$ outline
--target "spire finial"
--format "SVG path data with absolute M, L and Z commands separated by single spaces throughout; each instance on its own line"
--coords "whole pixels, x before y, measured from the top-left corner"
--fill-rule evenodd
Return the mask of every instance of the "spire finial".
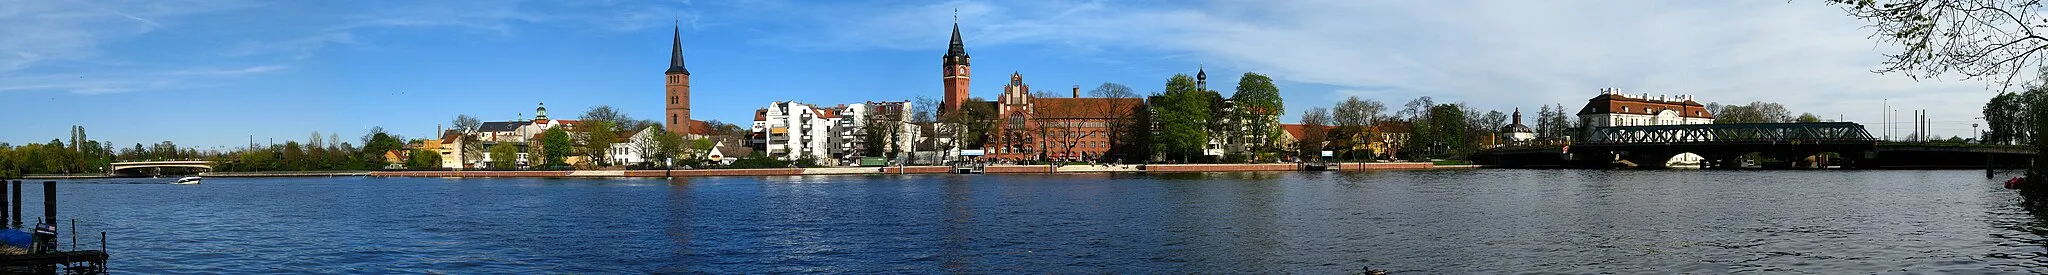
M 954 14 L 953 15 L 954 23 L 958 24 L 958 10 L 956 7 L 953 11 Z

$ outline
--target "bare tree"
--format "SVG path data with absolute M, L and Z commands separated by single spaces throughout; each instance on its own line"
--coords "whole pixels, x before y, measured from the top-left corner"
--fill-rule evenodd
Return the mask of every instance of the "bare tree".
M 1148 128 L 1139 126 L 1143 102 L 1137 93 L 1133 92 L 1129 87 L 1115 83 L 1104 83 L 1090 92 L 1091 97 L 1104 98 L 1106 107 L 1099 109 L 1102 126 L 1106 131 L 1100 134 L 1110 143 L 1105 158 L 1124 158 L 1129 157 L 1124 153 L 1142 151 L 1144 146 L 1135 139 L 1147 133 Z
M 1831 4 L 1845 7 L 1849 15 L 1870 22 L 1869 28 L 1876 30 L 1875 40 L 1900 46 L 1900 53 L 1884 54 L 1888 59 L 1877 73 L 1902 73 L 1917 79 L 1955 73 L 1963 75 L 1965 79 L 1986 79 L 2000 85 L 2001 89 L 2011 87 L 2019 74 L 2025 69 L 2044 60 L 2038 52 L 2048 47 L 2048 37 L 2036 30 L 2048 26 L 2048 21 L 2036 12 L 2044 6 L 2037 0 L 1827 0 Z
M 1296 147 L 1303 156 L 1319 153 L 1323 148 L 1328 135 L 1328 131 L 1327 126 L 1332 118 L 1327 109 L 1320 107 L 1313 107 L 1306 111 L 1301 117 L 1301 122 L 1304 134 L 1300 137 L 1296 137 Z
M 599 105 L 593 107 L 577 118 L 585 123 L 596 122 L 604 122 L 613 129 L 605 129 L 610 131 L 627 130 L 619 127 L 624 126 L 632 120 L 629 116 L 615 109 L 608 105 Z
M 460 114 L 451 121 L 451 127 L 460 132 L 467 133 L 476 131 L 481 126 L 481 121 L 476 117 L 465 114 Z

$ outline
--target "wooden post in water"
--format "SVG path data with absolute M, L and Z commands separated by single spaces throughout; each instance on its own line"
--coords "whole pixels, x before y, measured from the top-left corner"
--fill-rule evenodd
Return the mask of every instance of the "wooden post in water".
M 13 219 L 8 214 L 8 210 L 11 206 L 7 197 L 9 193 L 12 193 L 8 187 L 6 186 L 4 182 L 0 182 L 0 227 L 3 227 L 9 224 L 9 221 Z M 12 182 L 16 182 L 18 186 L 18 180 Z
M 1990 179 L 1994 178 L 1994 171 L 1995 167 L 1994 162 L 1994 155 L 1990 153 L 1985 153 L 1985 158 L 1986 178 Z
M 12 190 L 14 190 L 11 194 L 11 211 L 12 222 L 11 226 L 14 228 L 22 228 L 22 224 L 25 217 L 21 215 L 22 195 L 23 191 L 21 182 L 17 180 L 12 182 Z
M 43 217 L 42 222 L 55 226 L 56 206 L 56 195 L 55 191 L 56 185 L 56 181 L 45 181 L 43 184 Z

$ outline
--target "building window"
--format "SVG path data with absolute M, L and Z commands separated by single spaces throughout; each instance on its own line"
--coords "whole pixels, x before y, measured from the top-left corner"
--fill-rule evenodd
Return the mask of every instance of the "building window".
M 677 118 L 678 116 L 674 114 L 671 114 L 670 124 L 673 126 L 674 125 L 677 123 Z

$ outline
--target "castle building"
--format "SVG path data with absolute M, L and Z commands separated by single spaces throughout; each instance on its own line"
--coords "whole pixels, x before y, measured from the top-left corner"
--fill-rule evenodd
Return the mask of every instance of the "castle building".
M 1522 115 L 1517 107 L 1512 114 L 1512 123 L 1504 126 L 1499 130 L 1501 136 L 1505 137 L 1505 141 L 1510 144 L 1517 144 L 1531 141 L 1535 139 L 1535 134 L 1529 127 L 1522 123 Z
M 1079 96 L 1079 87 L 1073 87 L 1072 98 L 1035 97 L 1019 73 L 1014 73 L 996 103 L 998 112 L 984 149 L 989 157 L 1010 160 L 1029 160 L 1044 159 L 1064 161 L 1100 160 L 1107 157 L 1118 144 L 1115 139 L 1119 127 L 1133 127 L 1145 104 L 1142 98 L 1084 98 Z
M 1636 96 L 1622 94 L 1618 89 L 1606 88 L 1601 90 L 1601 94 L 1588 100 L 1587 104 L 1577 113 L 1582 127 L 1587 130 L 1599 127 L 1665 125 L 1710 124 L 1714 122 L 1714 114 L 1708 111 L 1703 104 L 1693 101 L 1691 97 L 1683 95 L 1673 96 L 1651 96 L 1647 94 Z

